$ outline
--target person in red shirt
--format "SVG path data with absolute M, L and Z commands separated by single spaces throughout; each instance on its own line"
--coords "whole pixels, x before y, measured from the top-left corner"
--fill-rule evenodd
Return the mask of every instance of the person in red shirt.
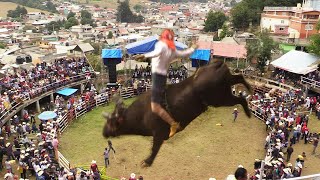
M 94 174 L 95 172 L 99 172 L 98 167 L 96 163 L 96 161 L 92 160 L 90 168 L 91 173 Z
M 296 118 L 296 125 L 300 124 L 301 122 L 301 117 L 298 115 Z

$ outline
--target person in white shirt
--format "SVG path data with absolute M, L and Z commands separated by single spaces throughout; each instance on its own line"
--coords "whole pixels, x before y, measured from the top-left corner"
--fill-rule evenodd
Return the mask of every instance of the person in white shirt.
M 179 128 L 179 123 L 175 121 L 167 111 L 162 107 L 164 103 L 165 97 L 165 90 L 167 78 L 167 73 L 170 63 L 179 57 L 185 57 L 193 53 L 196 48 L 196 45 L 194 45 L 190 48 L 186 50 L 182 51 L 176 50 L 174 42 L 174 35 L 173 31 L 169 29 L 165 29 L 162 33 L 158 42 L 156 43 L 154 51 L 147 53 L 144 55 L 138 55 L 135 59 L 139 61 L 143 60 L 147 58 L 152 58 L 152 78 L 151 101 L 151 111 L 159 116 L 171 126 L 170 131 L 169 137 L 173 136 Z

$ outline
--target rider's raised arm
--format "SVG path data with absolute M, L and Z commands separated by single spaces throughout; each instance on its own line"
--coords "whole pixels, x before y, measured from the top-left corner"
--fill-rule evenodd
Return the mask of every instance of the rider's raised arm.
M 189 48 L 185 50 L 179 51 L 181 50 L 176 50 L 175 52 L 175 56 L 178 57 L 184 57 L 188 56 L 194 52 L 195 50 L 195 49 L 191 47 L 192 48 Z
M 160 55 L 163 50 L 165 46 L 165 45 L 166 44 L 162 43 L 157 42 L 155 46 L 155 47 L 154 51 L 147 53 L 144 55 L 146 58 L 152 58 L 160 56 Z

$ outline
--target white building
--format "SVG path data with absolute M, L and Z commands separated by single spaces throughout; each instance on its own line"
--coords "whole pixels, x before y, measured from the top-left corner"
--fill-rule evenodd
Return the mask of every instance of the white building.
M 45 14 L 42 12 L 28 12 L 30 13 L 26 14 L 26 17 L 30 20 L 40 20 L 45 18 Z

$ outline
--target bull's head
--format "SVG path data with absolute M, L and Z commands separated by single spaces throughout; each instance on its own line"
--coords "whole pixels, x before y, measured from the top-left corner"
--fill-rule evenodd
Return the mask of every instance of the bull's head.
M 122 101 L 118 101 L 115 108 L 114 112 L 110 114 L 108 113 L 103 113 L 103 116 L 106 120 L 105 127 L 104 125 L 103 133 L 104 137 L 108 137 L 112 136 L 114 137 L 120 135 L 120 128 L 124 121 L 125 111 L 126 109 Z

